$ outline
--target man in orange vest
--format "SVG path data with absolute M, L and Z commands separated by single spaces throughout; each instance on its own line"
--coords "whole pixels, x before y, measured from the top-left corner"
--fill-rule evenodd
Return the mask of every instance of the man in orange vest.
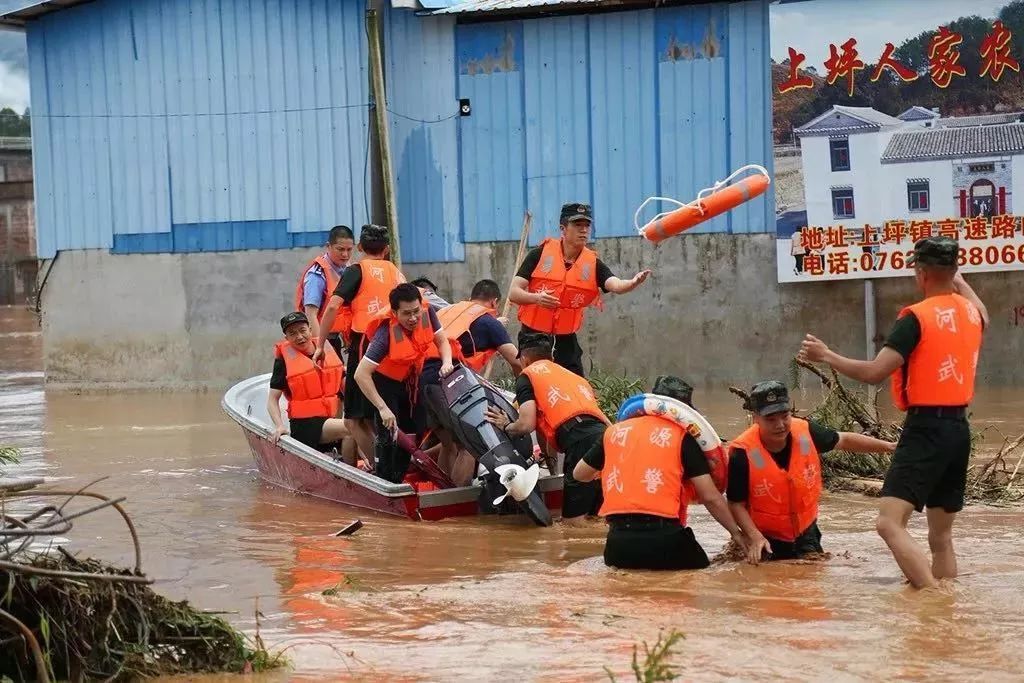
M 481 374 L 487 363 L 496 354 L 500 354 L 517 377 L 522 369 L 518 356 L 518 350 L 504 327 L 495 316 L 497 304 L 501 297 L 500 287 L 494 280 L 484 279 L 474 285 L 469 300 L 449 305 L 436 312 L 452 348 L 453 359 Z M 475 470 L 475 459 L 468 454 L 460 455 L 451 437 L 450 414 L 439 385 L 440 358 L 438 353 L 432 350 L 428 354 L 421 380 L 421 397 L 425 406 L 426 428 L 433 430 L 441 445 L 437 460 L 440 467 L 451 475 L 453 481 L 462 485 L 468 484 Z
M 564 453 L 562 518 L 567 521 L 598 513 L 602 501 L 600 484 L 596 482 L 579 482 L 572 477 L 575 466 L 602 437 L 610 422 L 598 405 L 593 388 L 586 379 L 553 362 L 549 335 L 534 333 L 521 338 L 520 355 L 525 367 L 516 382 L 516 399 L 520 416 L 513 422 L 500 410 L 492 406 L 487 408 L 486 419 L 513 437 L 531 433 L 536 429 L 546 442 L 553 445 Z
M 848 359 L 830 350 L 823 342 L 808 334 L 799 353 L 806 360 L 825 363 L 849 378 L 874 386 L 890 376 L 894 403 L 907 414 L 895 453 L 883 484 L 876 527 L 906 577 L 917 588 L 935 586 L 941 579 L 957 577 L 957 565 L 951 532 L 957 514 L 963 507 L 971 445 L 966 410 L 974 395 L 974 385 L 983 332 L 989 320 L 984 304 L 958 271 L 959 244 L 947 236 L 919 239 L 908 262 L 914 267 L 916 281 L 924 300 L 902 309 L 884 347 L 872 361 Z M 920 512 L 927 506 L 928 538 L 932 562 L 905 529 L 914 510 Z
M 527 253 L 513 281 L 509 296 L 510 301 L 518 305 L 518 318 L 521 324 L 518 343 L 522 348 L 524 335 L 544 333 L 552 337 L 554 362 L 583 377 L 582 348 L 576 335 L 582 324 L 585 309 L 596 301 L 599 306 L 601 292 L 620 294 L 628 293 L 643 283 L 650 274 L 650 270 L 643 270 L 627 281 L 620 279 L 586 246 L 592 223 L 592 211 L 588 204 L 573 203 L 562 206 L 560 219 L 561 239 L 549 238 Z
M 817 520 L 822 483 L 820 454 L 836 449 L 850 452 L 887 453 L 894 451 L 895 444 L 853 432 L 839 432 L 814 422 L 792 417 L 787 387 L 780 382 L 767 380 L 752 387 L 745 408 L 753 413 L 753 424 L 730 444 L 727 495 L 733 515 L 746 535 L 748 558 L 753 565 L 764 559 L 793 559 L 807 554 L 823 552 Z
M 271 377 L 267 408 L 275 429 L 272 439 L 275 443 L 283 436 L 289 434 L 298 441 L 312 448 L 325 452 L 330 450 L 349 434 L 343 420 L 336 417 L 339 402 L 338 395 L 342 387 L 343 369 L 341 359 L 332 347 L 328 346 L 320 366 L 315 365 L 312 359 L 315 348 L 308 318 L 304 313 L 297 311 L 284 316 L 280 323 L 286 339 L 275 345 L 275 359 Z M 280 399 L 283 394 L 288 400 L 289 427 L 284 425 L 280 407 Z
M 686 523 L 689 500 L 688 484 L 712 516 L 741 547 L 745 547 L 744 537 L 725 500 L 712 479 L 709 463 L 696 439 L 677 423 L 658 416 L 641 416 L 624 420 L 608 428 L 604 436 L 574 468 L 573 475 L 578 482 L 591 481 L 602 474 L 604 501 L 599 514 L 607 519 L 609 527 L 604 553 L 605 565 L 621 568 L 665 570 L 707 568 L 710 564 L 707 555 Z M 650 392 L 680 401 L 692 407 L 692 387 L 677 376 L 660 376 L 656 380 Z
M 359 449 L 368 462 L 374 452 L 373 423 L 375 415 L 374 407 L 364 395 L 354 377 L 361 356 L 364 334 L 371 319 L 387 311 L 389 294 L 396 285 L 406 281 L 405 277 L 389 259 L 389 233 L 387 227 L 375 225 L 364 225 L 361 230 L 358 248 L 365 255 L 360 261 L 347 267 L 324 312 L 315 360 L 319 359 L 328 340 L 326 330 L 331 329 L 337 315 L 346 313 L 341 309 L 349 308 L 352 322 L 346 368 L 346 389 L 344 397 L 344 415 L 349 429 Z
M 395 426 L 409 434 L 416 434 L 418 421 L 414 411 L 423 406 L 418 399 L 418 384 L 429 349 L 436 347 L 441 358 L 440 377 L 448 376 L 453 369 L 450 345 L 433 310 L 426 303 L 420 290 L 410 283 L 400 283 L 389 294 L 390 310 L 375 317 L 365 330 L 369 341 L 354 376 L 367 399 L 377 410 L 375 421 L 377 465 L 377 475 L 395 483 L 402 482 L 412 457 L 397 445 L 394 436 Z
M 330 298 L 337 287 L 345 270 L 349 263 L 354 247 L 354 236 L 351 229 L 343 225 L 331 227 L 325 252 L 312 260 L 305 268 L 296 288 L 295 305 L 297 310 L 303 310 L 308 318 L 313 339 L 317 339 L 320 335 L 319 323 L 322 318 Z M 328 336 L 328 340 L 339 356 L 343 355 L 343 345 L 350 331 L 351 315 L 341 315 L 336 317 Z

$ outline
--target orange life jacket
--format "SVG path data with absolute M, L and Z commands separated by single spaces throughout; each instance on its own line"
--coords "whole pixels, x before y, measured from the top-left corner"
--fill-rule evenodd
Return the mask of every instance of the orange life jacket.
M 540 260 L 531 275 L 528 287 L 530 292 L 546 291 L 561 300 L 557 309 L 544 308 L 537 304 L 519 305 L 518 318 L 521 323 L 537 331 L 552 334 L 569 334 L 580 330 L 584 316 L 584 309 L 596 300 L 600 308 L 600 285 L 597 281 L 597 256 L 595 252 L 585 247 L 570 268 L 566 269 L 561 239 L 548 238 L 543 241 Z
M 788 469 L 783 472 L 761 440 L 758 426 L 754 424 L 730 444 L 746 451 L 749 468 L 749 483 L 748 498 L 745 505 L 755 525 L 764 536 L 791 543 L 817 519 L 822 480 L 819 454 L 814 444 L 807 421 L 792 417 L 790 438 L 791 445 Z
M 601 516 L 616 514 L 645 514 L 679 519 L 682 526 L 686 524 L 688 502 L 683 480 L 682 443 L 686 432 L 678 424 L 657 416 L 641 416 L 622 421 L 608 428 L 603 437 L 605 463 L 602 473 L 604 499 L 600 512 Z
M 317 417 L 336 418 L 340 404 L 338 394 L 342 387 L 344 367 L 338 355 L 330 345 L 325 346 L 322 367 L 315 365 L 310 357 L 294 347 L 289 341 L 283 340 L 275 344 L 275 357 L 284 359 L 288 391 L 287 413 L 289 418 L 299 419 Z
M 430 323 L 429 306 L 423 300 L 421 314 L 416 329 L 411 333 L 404 328 L 390 309 L 370 320 L 363 342 L 363 354 L 379 327 L 388 325 L 390 339 L 388 354 L 375 368 L 375 372 L 397 381 L 414 381 L 418 379 L 430 348 L 436 346 L 434 342 L 434 331 Z
M 557 429 L 571 418 L 583 415 L 589 415 L 601 420 L 603 414 L 596 400 L 593 388 L 587 380 L 548 359 L 532 363 L 522 372 L 529 377 L 536 398 L 537 414 L 537 427 L 549 443 L 557 445 L 556 436 Z
M 437 316 L 451 347 L 453 361 L 460 362 L 478 372 L 482 370 L 487 361 L 495 353 L 494 349 L 482 351 L 472 348 L 473 354 L 468 360 L 459 340 L 460 336 L 469 332 L 471 324 L 484 315 L 493 314 L 492 310 L 476 302 L 470 301 L 463 301 L 446 307 L 437 312 Z M 440 358 L 440 354 L 435 345 L 428 351 L 428 358 Z
M 336 274 L 333 265 L 325 254 L 321 254 L 309 262 L 300 275 L 295 294 L 295 310 L 304 311 L 303 301 L 305 276 L 314 265 L 319 265 L 324 274 L 326 285 L 324 296 L 317 313 L 317 321 L 322 321 L 324 312 L 339 283 L 340 279 Z M 338 311 L 330 332 L 341 335 L 347 342 L 351 330 L 353 313 L 350 305 L 343 305 Z
M 919 303 L 903 308 L 898 318 L 913 313 L 919 322 L 921 333 L 920 341 L 903 365 L 895 371 L 891 379 L 891 391 L 894 403 L 899 409 L 904 410 L 911 406 L 967 406 L 973 398 L 976 370 L 982 339 L 982 320 L 980 312 L 969 300 L 956 293 L 929 297 Z
M 368 258 L 360 261 L 361 279 L 358 291 L 351 302 L 352 316 L 351 330 L 360 333 L 365 333 L 372 318 L 390 310 L 389 297 L 390 293 L 397 285 L 406 281 L 404 276 L 392 262 L 385 260 Z

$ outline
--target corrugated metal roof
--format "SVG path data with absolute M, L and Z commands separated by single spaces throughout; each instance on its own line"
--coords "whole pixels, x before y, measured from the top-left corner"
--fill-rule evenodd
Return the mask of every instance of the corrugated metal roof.
M 25 0 L 0 0 L 0 25 L 23 27 L 27 21 L 34 19 L 46 14 L 89 2 L 93 0 L 45 0 L 41 2 L 29 2 Z
M 0 137 L 0 150 L 17 151 L 29 151 L 32 149 L 31 138 L 29 137 Z
M 432 13 L 435 14 L 457 14 L 531 10 L 542 8 L 548 9 L 561 6 L 583 6 L 619 5 L 626 4 L 621 0 L 466 0 Z
M 923 160 L 966 157 L 995 154 L 1024 152 L 1024 124 L 1005 124 L 1002 125 L 937 129 L 914 132 L 899 132 L 893 136 L 881 158 L 882 163 L 893 163 Z

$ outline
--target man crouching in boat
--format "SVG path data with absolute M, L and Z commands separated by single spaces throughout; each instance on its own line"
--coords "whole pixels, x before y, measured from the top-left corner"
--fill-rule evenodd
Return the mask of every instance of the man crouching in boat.
M 428 353 L 435 345 L 441 360 L 439 375 L 445 378 L 453 369 L 450 344 L 435 313 L 425 301 L 419 289 L 410 283 L 401 283 L 389 293 L 390 311 L 373 318 L 367 327 L 366 338 L 369 342 L 354 375 L 359 387 L 378 412 L 375 418 L 377 475 L 394 483 L 402 482 L 412 457 L 396 444 L 394 431 L 396 427 L 409 434 L 415 434 L 424 420 L 413 412 L 422 410 L 422 404 L 418 400 L 418 384 Z
M 577 482 L 572 475 L 574 467 L 592 447 L 601 440 L 609 421 L 598 405 L 593 388 L 587 380 L 553 361 L 550 336 L 540 333 L 529 333 L 521 337 L 520 355 L 524 368 L 516 381 L 516 401 L 519 407 L 519 418 L 513 422 L 500 410 L 492 406 L 487 407 L 486 419 L 514 437 L 531 433 L 536 429 L 544 439 L 565 454 L 562 517 L 566 522 L 588 515 L 596 515 L 601 505 L 601 488 L 598 482 Z
M 325 452 L 330 450 L 349 434 L 343 419 L 337 418 L 344 368 L 341 360 L 331 345 L 326 346 L 322 366 L 315 365 L 312 359 L 315 347 L 308 319 L 304 313 L 296 311 L 286 315 L 279 321 L 286 338 L 276 344 L 267 408 L 275 428 L 272 439 L 276 443 L 281 436 L 289 434 L 298 441 L 312 448 Z M 289 427 L 284 426 L 279 402 L 283 393 L 288 400 Z
M 574 467 L 573 476 L 578 481 L 590 481 L 602 474 L 604 502 L 599 513 L 607 518 L 609 529 L 604 554 L 605 565 L 626 569 L 676 570 L 707 568 L 710 563 L 705 552 L 686 523 L 690 487 L 709 512 L 741 547 L 745 547 L 744 537 L 725 499 L 713 481 L 708 460 L 697 441 L 677 422 L 654 415 L 640 415 L 622 421 L 607 429 L 602 440 Z M 661 376 L 655 382 L 650 393 L 678 400 L 692 408 L 692 387 L 677 376 Z
M 731 442 L 727 494 L 733 514 L 747 537 L 748 560 L 754 565 L 761 561 L 765 552 L 771 560 L 799 558 L 804 555 L 822 552 L 821 533 L 817 525 L 819 499 L 823 488 L 821 471 L 820 454 L 836 449 L 849 452 L 870 453 L 892 453 L 896 444 L 857 433 L 837 431 L 814 422 L 793 417 L 786 385 L 776 381 L 765 381 L 754 386 L 744 407 L 753 413 L 753 425 Z

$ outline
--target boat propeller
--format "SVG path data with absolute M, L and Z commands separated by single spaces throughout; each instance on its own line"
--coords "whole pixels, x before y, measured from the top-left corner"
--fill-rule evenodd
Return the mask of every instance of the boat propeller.
M 500 483 L 506 487 L 506 493 L 493 500 L 493 505 L 498 506 L 509 494 L 519 503 L 529 497 L 536 485 L 540 475 L 539 465 L 535 463 L 526 469 L 516 464 L 504 464 L 496 467 L 495 472 L 499 477 Z

